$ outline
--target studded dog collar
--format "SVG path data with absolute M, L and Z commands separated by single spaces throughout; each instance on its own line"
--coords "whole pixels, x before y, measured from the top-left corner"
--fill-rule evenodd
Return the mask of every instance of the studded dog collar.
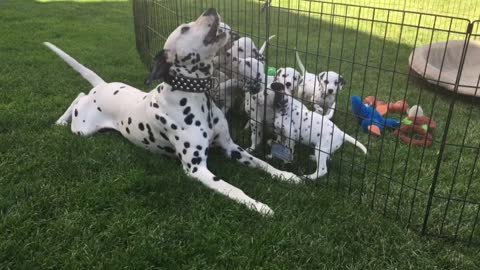
M 200 93 L 206 92 L 212 89 L 213 83 L 212 84 L 212 79 L 211 77 L 205 78 L 191 78 L 180 76 L 172 76 L 166 80 L 166 82 L 171 85 L 173 90 L 176 91 L 180 91 Z

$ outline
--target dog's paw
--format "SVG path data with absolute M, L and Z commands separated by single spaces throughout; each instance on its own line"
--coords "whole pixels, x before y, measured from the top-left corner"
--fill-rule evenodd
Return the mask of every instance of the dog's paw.
M 279 177 L 282 180 L 287 181 L 293 183 L 301 183 L 303 181 L 302 178 L 293 173 L 284 171 Z
M 274 212 L 270 207 L 265 204 L 258 202 L 254 203 L 256 204 L 252 204 L 250 208 L 256 211 L 262 215 L 265 216 L 269 217 L 274 215 Z
M 55 123 L 55 125 L 62 126 L 66 126 L 68 125 L 68 121 L 62 119 L 58 119 Z

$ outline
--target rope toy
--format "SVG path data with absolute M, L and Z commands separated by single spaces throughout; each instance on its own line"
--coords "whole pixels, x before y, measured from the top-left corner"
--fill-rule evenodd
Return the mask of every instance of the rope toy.
M 424 116 L 423 109 L 419 106 L 416 105 L 408 110 L 408 116 L 402 120 L 400 128 L 393 133 L 400 138 L 400 140 L 407 144 L 411 144 L 422 147 L 430 147 L 433 143 L 433 138 L 431 132 L 435 129 L 437 125 L 435 121 L 428 117 Z

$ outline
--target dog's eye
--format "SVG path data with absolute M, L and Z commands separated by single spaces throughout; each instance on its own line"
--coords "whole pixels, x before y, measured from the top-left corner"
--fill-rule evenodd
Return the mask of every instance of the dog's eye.
M 244 51 L 240 46 L 238 49 L 238 52 L 243 52 Z
M 296 81 L 298 79 L 295 77 L 293 77 L 293 80 Z
M 285 74 L 283 74 L 282 77 L 285 78 L 288 76 Z
M 231 55 L 228 51 L 226 54 L 227 57 L 230 57 Z
M 182 27 L 181 30 L 181 34 L 183 34 L 187 32 L 190 28 L 189 26 L 184 26 L 186 27 Z
M 336 82 L 333 84 L 338 85 L 338 81 L 334 81 Z
M 324 83 L 327 84 L 330 82 L 327 80 L 325 80 Z

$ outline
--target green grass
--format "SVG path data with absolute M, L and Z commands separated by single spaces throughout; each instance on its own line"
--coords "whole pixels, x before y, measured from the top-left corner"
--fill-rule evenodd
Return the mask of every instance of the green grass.
M 225 159 L 220 153 L 212 153 L 209 164 L 211 169 L 253 197 L 270 205 L 277 214 L 272 218 L 264 218 L 209 190 L 183 174 L 177 161 L 156 156 L 132 145 L 115 132 L 104 132 L 89 138 L 78 137 L 65 128 L 52 125 L 78 93 L 89 89 L 89 84 L 40 44 L 47 40 L 56 44 L 109 81 L 122 81 L 144 90 L 143 81 L 147 72 L 136 53 L 131 2 L 59 2 L 39 3 L 27 0 L 5 0 L 0 3 L 0 163 L 0 269 L 16 268 L 26 269 L 129 268 L 210 269 L 214 268 L 322 269 L 477 269 L 479 258 L 476 249 L 421 237 L 358 202 L 359 196 L 343 193 L 349 174 L 338 160 L 343 154 L 336 154 L 331 164 L 332 175 L 328 179 L 329 185 L 321 185 L 317 182 L 300 185 L 281 183 L 256 170 L 252 170 Z M 386 136 L 385 141 L 372 142 L 369 146 L 372 153 L 365 164 L 377 164 L 375 151 L 392 138 Z M 352 86 L 361 79 L 361 75 L 347 73 Z M 353 147 L 345 147 L 344 158 L 348 164 Z M 374 179 L 368 176 L 364 179 L 369 186 Z M 348 167 L 355 173 L 362 170 Z M 358 182 L 353 178 L 353 189 Z M 367 137 L 359 133 L 364 142 Z M 384 150 L 390 159 L 389 150 Z

